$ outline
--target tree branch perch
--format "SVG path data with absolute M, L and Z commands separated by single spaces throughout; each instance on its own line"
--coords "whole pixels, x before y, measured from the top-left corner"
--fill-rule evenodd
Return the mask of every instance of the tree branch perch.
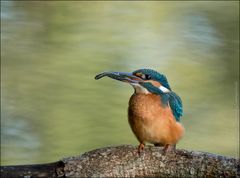
M 136 147 L 128 145 L 124 145 L 120 146 L 103 148 L 87 152 L 79 156 L 66 158 L 54 163 L 33 165 L 7 166 L 1 166 L 1 177 L 77 177 L 154 177 L 231 177 L 240 177 L 240 163 L 239 159 L 232 158 L 208 153 L 178 149 L 174 152 L 168 153 L 164 155 L 161 147 L 146 146 L 146 147 L 139 157 Z

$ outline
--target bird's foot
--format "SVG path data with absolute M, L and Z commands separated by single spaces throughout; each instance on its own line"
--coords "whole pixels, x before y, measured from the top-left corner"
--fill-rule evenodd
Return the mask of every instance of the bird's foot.
M 166 155 L 168 153 L 174 152 L 176 148 L 176 146 L 174 145 L 166 144 L 163 149 L 163 155 Z
M 138 147 L 138 155 L 140 155 L 142 150 L 144 149 L 145 145 L 144 143 L 140 143 Z

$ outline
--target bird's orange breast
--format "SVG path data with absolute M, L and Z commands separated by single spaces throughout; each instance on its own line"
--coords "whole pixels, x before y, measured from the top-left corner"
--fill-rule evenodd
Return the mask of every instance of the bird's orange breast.
M 131 96 L 129 103 L 128 114 L 128 119 L 132 130 L 139 141 L 142 142 L 159 143 L 163 145 L 170 144 L 175 144 L 182 137 L 184 130 L 183 126 L 175 120 L 170 107 L 161 103 L 161 99 L 159 95 L 151 94 L 140 94 L 136 93 Z

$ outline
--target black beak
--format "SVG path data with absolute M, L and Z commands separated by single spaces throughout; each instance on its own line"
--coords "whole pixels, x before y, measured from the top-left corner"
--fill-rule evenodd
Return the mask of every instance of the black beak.
M 114 79 L 117 80 L 124 82 L 131 83 L 137 83 L 141 81 L 142 81 L 142 79 L 138 77 L 137 77 L 131 73 L 119 72 L 104 72 L 102 73 L 101 73 L 95 76 L 96 81 L 97 80 L 101 78 L 106 76 Z

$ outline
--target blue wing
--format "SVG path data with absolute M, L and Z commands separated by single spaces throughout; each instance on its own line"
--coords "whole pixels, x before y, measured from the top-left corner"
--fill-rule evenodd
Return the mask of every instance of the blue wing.
M 169 94 L 168 92 L 169 98 L 169 105 L 171 109 L 176 120 L 177 121 L 179 122 L 180 120 L 181 115 L 182 117 L 183 111 L 182 101 L 181 99 L 176 93 L 172 92 L 170 92 Z

